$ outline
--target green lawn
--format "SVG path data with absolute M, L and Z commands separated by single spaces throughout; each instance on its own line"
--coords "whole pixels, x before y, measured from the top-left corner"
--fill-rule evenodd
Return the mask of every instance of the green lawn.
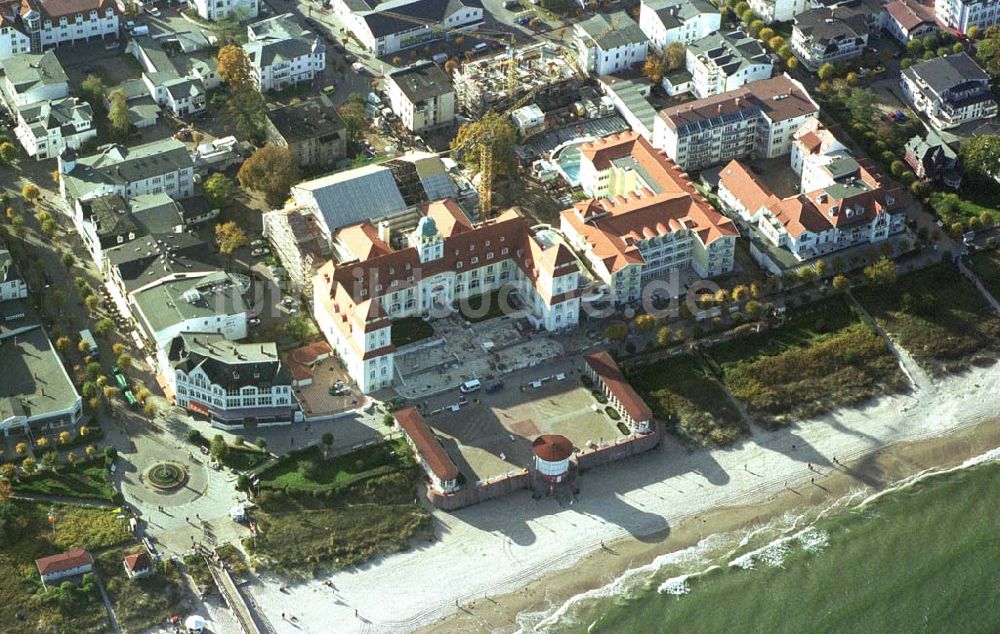
M 0 504 L 0 522 L 4 536 L 0 543 L 0 584 L 0 630 L 31 632 L 76 632 L 107 631 L 106 613 L 98 594 L 69 601 L 51 592 L 43 594 L 34 559 L 58 553 L 74 547 L 83 547 L 92 551 L 106 547 L 124 544 L 132 539 L 122 521 L 117 519 L 114 510 L 62 505 L 49 505 L 16 500 Z M 54 531 L 46 519 L 51 511 L 56 519 Z
M 725 445 L 733 441 L 743 434 L 744 430 L 739 413 L 729 400 L 725 391 L 697 355 L 687 354 L 671 359 L 667 359 L 633 369 L 628 372 L 629 381 L 651 407 L 657 419 L 674 424 L 680 432 L 705 444 Z
M 61 465 L 56 472 L 46 470 L 27 476 L 22 476 L 12 484 L 15 492 L 69 497 L 102 499 L 111 500 L 115 492 L 108 479 L 108 473 L 103 457 L 74 465 Z
M 1000 300 L 1000 251 L 995 250 L 978 252 L 969 257 L 969 266 L 987 289 L 996 299 Z
M 855 291 L 855 296 L 899 345 L 905 348 L 926 371 L 938 374 L 962 369 L 973 363 L 983 363 L 995 360 L 1000 349 L 1000 318 L 994 315 L 986 301 L 976 288 L 947 262 L 900 277 L 890 289 L 863 288 Z
M 413 469 L 415 462 L 409 446 L 402 440 L 396 440 L 327 460 L 323 459 L 322 450 L 315 446 L 284 456 L 258 473 L 261 489 L 290 489 L 311 492 L 334 491 L 342 487 L 377 476 Z
M 141 547 L 110 549 L 97 557 L 97 564 L 120 625 L 128 632 L 140 632 L 162 623 L 174 615 L 184 615 L 194 605 L 188 589 L 176 565 L 167 559 L 157 564 L 153 573 L 136 579 L 129 579 L 122 564 L 125 555 L 145 550 Z
M 391 329 L 391 340 L 392 344 L 398 347 L 407 345 L 414 342 L 429 338 L 434 334 L 433 326 L 419 317 L 405 317 L 392 321 Z
M 781 327 L 758 334 L 751 334 L 706 350 L 706 358 L 732 395 L 746 403 L 748 411 L 760 420 L 769 424 L 789 422 L 792 417 L 809 417 L 840 407 L 859 403 L 882 394 L 898 392 L 905 386 L 905 378 L 890 350 L 874 330 L 855 316 L 843 298 L 831 298 L 796 310 Z
M 928 199 L 931 206 L 944 223 L 946 229 L 950 229 L 957 224 L 961 226 L 962 231 L 969 229 L 969 222 L 974 218 L 980 221 L 986 216 L 992 217 L 992 223 L 1000 219 L 1000 215 L 995 208 L 980 204 L 973 199 L 963 198 L 952 192 L 933 192 Z

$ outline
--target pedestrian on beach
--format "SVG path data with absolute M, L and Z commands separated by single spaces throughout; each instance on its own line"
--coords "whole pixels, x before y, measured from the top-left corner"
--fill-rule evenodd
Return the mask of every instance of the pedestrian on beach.
M 815 482 L 815 478 L 811 478 L 811 483 L 814 484 Z
M 359 612 L 357 608 L 355 610 L 355 617 L 357 617 L 359 616 Z

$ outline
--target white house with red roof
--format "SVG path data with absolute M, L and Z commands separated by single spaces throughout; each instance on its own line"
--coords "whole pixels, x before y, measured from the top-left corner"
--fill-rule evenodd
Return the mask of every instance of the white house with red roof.
M 796 133 L 791 165 L 801 176 L 800 194 L 783 198 L 776 196 L 751 168 L 737 160 L 731 162 L 720 172 L 719 199 L 752 226 L 774 248 L 787 250 L 798 264 L 851 247 L 882 242 L 905 231 L 905 199 L 901 188 L 888 185 L 874 170 L 871 162 L 856 160 L 830 131 L 811 121 Z M 778 275 L 785 270 L 755 245 L 752 252 L 761 264 Z
M 587 373 L 608 399 L 609 404 L 622 416 L 622 420 L 636 433 L 647 434 L 653 430 L 653 411 L 627 380 L 614 360 L 605 350 L 586 355 L 585 360 Z
M 577 325 L 579 316 L 578 271 L 575 257 L 551 230 L 533 228 L 528 219 L 509 211 L 479 224 L 472 224 L 453 200 L 447 199 L 421 205 L 421 217 L 416 229 L 404 236 L 401 245 L 393 246 L 387 234 L 369 222 L 343 228 L 334 237 L 335 249 L 342 257 L 323 266 L 313 280 L 315 318 L 323 334 L 344 361 L 351 376 L 365 393 L 391 386 L 393 377 L 392 319 L 411 316 L 445 316 L 458 301 L 493 292 L 508 284 L 514 287 L 525 304 L 524 316 L 537 328 L 552 332 Z
M 432 489 L 440 493 L 453 493 L 459 489 L 459 471 L 456 465 L 443 446 L 426 423 L 416 408 L 410 407 L 395 412 L 394 416 L 408 443 L 413 448 L 416 459 L 427 476 Z
M 630 131 L 585 144 L 581 147 L 580 180 L 584 191 L 593 198 L 580 202 L 561 213 L 560 230 L 588 263 L 593 272 L 608 286 L 613 300 L 620 303 L 640 299 L 643 282 L 667 276 L 671 270 L 691 269 L 701 277 L 711 277 L 732 271 L 737 231 L 733 222 L 718 212 L 694 187 L 685 173 L 662 150 L 657 150 L 641 135 Z
M 40 558 L 35 560 L 36 566 L 41 578 L 43 585 L 48 585 L 56 581 L 70 577 L 84 574 L 93 570 L 94 559 L 86 549 L 77 548 L 58 554 Z
M 153 572 L 152 562 L 147 552 L 143 551 L 125 556 L 123 560 L 123 565 L 129 578 L 133 579 L 145 576 Z
M 938 25 L 935 19 L 933 6 L 913 0 L 895 0 L 884 5 L 884 10 L 880 15 L 881 28 L 902 44 L 914 39 L 918 39 L 938 30 Z
M 119 35 L 119 22 L 120 10 L 115 0 L 22 0 L 17 13 L 17 19 L 9 25 L 22 33 L 27 39 L 31 52 L 39 52 L 64 45 L 100 39 L 117 39 Z M 5 26 L 8 18 L 4 18 Z

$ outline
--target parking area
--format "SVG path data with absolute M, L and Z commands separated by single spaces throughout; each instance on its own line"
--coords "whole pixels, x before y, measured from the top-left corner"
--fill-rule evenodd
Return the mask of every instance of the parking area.
M 615 438 L 621 434 L 614 423 L 579 378 L 582 361 L 565 361 L 523 371 L 504 378 L 504 388 L 491 394 L 481 390 L 469 396 L 465 403 L 453 411 L 440 401 L 425 413 L 425 420 L 438 436 L 446 450 L 469 482 L 483 481 L 528 467 L 532 460 L 531 443 L 540 434 L 560 434 L 570 439 L 577 448 L 583 448 Z M 443 406 L 443 411 L 432 413 Z
M 565 352 L 558 341 L 543 334 L 534 334 L 525 328 L 524 323 L 504 317 L 478 323 L 469 323 L 456 316 L 434 320 L 435 335 L 431 338 L 398 350 L 394 362 L 397 379 L 395 389 L 398 395 L 408 398 L 422 398 L 455 388 L 471 378 L 490 379 L 521 368 L 529 367 L 560 356 Z
M 366 399 L 356 388 L 340 360 L 332 354 L 329 345 L 324 342 L 316 342 L 294 349 L 285 355 L 285 362 L 298 386 L 294 388 L 295 395 L 307 420 L 335 415 L 359 407 Z

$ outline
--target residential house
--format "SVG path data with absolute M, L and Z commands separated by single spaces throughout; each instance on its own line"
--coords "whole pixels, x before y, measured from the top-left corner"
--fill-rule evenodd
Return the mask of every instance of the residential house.
M 264 426 L 290 423 L 293 418 L 293 400 L 290 374 L 282 362 L 275 343 L 236 343 L 219 334 L 192 332 L 174 337 L 170 344 L 167 357 L 170 367 L 166 373 L 169 393 L 173 394 L 175 405 L 208 417 L 214 426 L 226 429 L 236 429 L 248 425 Z
M 968 122 L 995 117 L 998 112 L 998 104 L 992 93 L 990 76 L 965 52 L 919 62 L 901 72 L 900 84 L 904 96 L 914 109 L 922 113 L 933 128 L 942 130 L 956 127 Z
M 129 121 L 138 129 L 148 128 L 156 124 L 160 117 L 162 110 L 157 102 L 150 94 L 149 89 L 142 78 L 132 78 L 125 81 L 107 91 L 104 100 L 106 109 L 110 110 L 110 101 L 111 95 L 120 90 L 125 95 Z
M 471 31 L 484 21 L 484 11 L 481 0 L 398 0 L 391 2 L 380 2 L 376 0 L 333 0 L 332 7 L 345 26 L 369 52 L 379 57 L 444 38 L 446 34 L 458 30 Z
M 199 113 L 205 109 L 207 102 L 205 85 L 200 78 L 181 74 L 163 48 L 158 40 L 148 37 L 139 37 L 129 41 L 126 51 L 138 60 L 143 69 L 142 80 L 150 96 L 157 104 L 170 110 L 175 116 L 182 117 Z
M 573 43 L 578 52 L 579 66 L 592 75 L 600 76 L 613 74 L 625 71 L 645 61 L 649 42 L 648 36 L 641 30 L 636 22 L 622 10 L 608 15 L 598 14 L 574 25 Z
M 714 209 L 673 161 L 633 130 L 584 144 L 580 150 L 580 183 L 589 198 L 562 212 L 560 216 L 560 231 L 606 287 L 611 301 L 625 303 L 640 299 L 644 283 L 689 269 L 701 277 L 711 277 L 732 271 L 737 232 L 732 222 Z
M 553 331 L 577 326 L 580 300 L 576 293 L 579 272 L 574 256 L 551 229 L 533 227 L 530 220 L 511 211 L 478 224 L 472 224 L 452 199 L 421 205 L 422 216 L 414 230 L 389 242 L 370 221 L 339 230 L 336 240 L 347 257 L 325 264 L 313 281 L 314 316 L 323 335 L 338 354 L 361 390 L 366 393 L 392 385 L 395 347 L 391 339 L 392 319 L 426 314 L 434 317 L 450 313 L 455 303 L 510 286 L 521 300 L 523 316 L 536 328 Z
M 640 5 L 638 24 L 649 40 L 649 45 L 662 52 L 673 42 L 688 44 L 719 30 L 721 26 L 721 14 L 718 8 L 708 0 L 643 0 Z
M 241 21 L 257 17 L 260 9 L 259 0 L 191 0 L 198 15 L 204 20 L 217 21 L 232 19 Z
M 757 16 L 768 25 L 778 22 L 786 22 L 790 21 L 797 15 L 805 11 L 809 8 L 809 0 L 748 0 L 748 4 Z
M 3 61 L 4 74 L 2 87 L 4 99 L 9 110 L 14 111 L 19 107 L 38 102 L 64 98 L 69 96 L 68 78 L 54 52 L 47 51 L 43 53 L 34 53 L 20 54 Z
M 817 8 L 808 10 L 795 16 L 791 40 L 792 52 L 808 70 L 815 72 L 826 63 L 841 63 L 861 56 L 867 47 L 870 34 L 869 23 L 870 15 L 862 8 L 840 6 L 832 8 Z
M 153 572 L 153 566 L 149 554 L 145 551 L 126 555 L 123 560 L 123 565 L 129 579 L 134 579 L 146 576 Z
M 455 119 L 455 91 L 447 74 L 433 62 L 425 61 L 389 73 L 385 79 L 385 88 L 392 111 L 398 116 L 409 131 L 418 132 L 437 127 L 451 125 Z
M 47 587 L 57 581 L 94 571 L 94 559 L 88 551 L 78 548 L 58 554 L 36 559 L 35 563 L 41 578 L 43 585 Z
M 22 0 L 16 19 L 9 22 L 9 28 L 17 30 L 27 38 L 31 52 L 37 53 L 64 45 L 103 39 L 117 40 L 119 36 L 119 5 L 112 0 L 76 0 L 69 2 L 62 0 Z M 16 42 L 19 49 L 23 49 L 23 40 L 11 33 L 11 43 Z
M 711 34 L 688 45 L 686 53 L 686 67 L 691 76 L 691 90 L 697 99 L 737 89 L 747 83 L 770 78 L 773 70 L 773 63 L 770 56 L 759 41 L 738 30 L 725 33 Z
M 753 227 L 751 253 L 762 266 L 778 276 L 799 266 L 853 247 L 881 243 L 904 232 L 906 203 L 902 190 L 885 182 L 874 170 L 870 162 L 857 160 L 828 130 L 813 122 L 809 122 L 795 135 L 796 155 L 791 166 L 801 169 L 800 194 L 782 198 L 776 196 L 751 168 L 734 159 L 720 172 L 719 200 Z
M 938 21 L 947 27 L 966 34 L 972 25 L 984 30 L 989 27 L 1000 23 L 1000 7 L 995 0 L 934 0 L 934 11 Z
M 3 65 L 3 61 L 16 55 L 31 52 L 31 41 L 28 36 L 20 21 L 20 13 L 22 5 L 22 0 L 7 0 L 0 3 L 0 69 Z
M 312 82 L 326 67 L 326 47 L 316 35 L 299 27 L 291 14 L 286 13 L 249 25 L 247 29 L 249 41 L 243 45 L 252 66 L 254 79 L 261 93 L 282 90 L 299 84 Z
M 86 142 L 97 137 L 97 130 L 93 126 L 93 111 L 89 104 L 72 97 L 37 102 L 19 107 L 16 110 L 17 125 L 15 134 L 25 151 L 37 160 L 43 160 L 57 157 L 64 148 L 78 149 Z
M 653 146 L 664 150 L 684 171 L 693 171 L 738 158 L 750 157 L 766 159 L 790 153 L 792 135 L 806 120 L 818 117 L 819 107 L 801 83 L 784 74 L 773 78 L 750 83 L 735 90 L 671 107 L 660 111 L 654 125 Z
M 932 8 L 916 0 L 894 0 L 885 5 L 881 18 L 882 29 L 889 34 L 897 41 L 904 44 L 914 39 L 919 39 L 938 30 L 938 25 L 934 17 Z
M 23 299 L 27 297 L 28 292 L 28 288 L 13 259 L 10 252 L 0 238 L 0 302 L 17 299 Z
M 60 193 L 68 208 L 72 209 L 77 199 L 85 199 L 113 193 L 127 200 L 143 194 L 163 193 L 175 199 L 191 197 L 194 193 L 194 169 L 191 156 L 184 143 L 172 138 L 131 147 L 112 144 L 101 146 L 96 154 L 78 158 L 73 150 L 67 149 L 59 156 Z
M 275 106 L 268 111 L 267 139 L 269 143 L 287 148 L 291 152 L 299 166 L 308 169 L 330 168 L 346 157 L 347 135 L 346 125 L 337 113 L 331 101 L 324 94 L 314 98 Z
M 904 159 L 918 178 L 934 182 L 940 182 L 953 189 L 958 189 L 961 185 L 962 179 L 959 169 L 959 163 L 957 155 L 935 132 L 929 130 L 925 136 L 916 135 L 906 143 Z

